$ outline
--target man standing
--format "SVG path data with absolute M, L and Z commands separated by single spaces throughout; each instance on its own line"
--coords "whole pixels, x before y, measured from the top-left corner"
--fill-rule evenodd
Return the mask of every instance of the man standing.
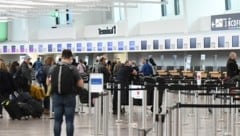
M 71 65 L 73 56 L 71 50 L 63 50 L 62 55 L 62 59 L 60 63 L 52 67 L 51 68 L 49 72 L 48 83 L 51 83 L 52 89 L 53 106 L 54 110 L 54 136 L 60 136 L 61 134 L 61 127 L 63 120 L 63 115 L 65 115 L 66 123 L 66 128 L 67 136 L 73 136 L 74 134 L 74 117 L 76 101 L 75 98 L 77 87 L 83 87 L 84 83 L 78 72 L 77 68 L 75 66 Z
M 145 76 L 152 76 L 153 74 L 153 70 L 150 64 L 149 64 L 147 59 L 143 59 L 143 65 L 140 72 L 141 73 Z
M 103 55 L 100 59 L 100 61 L 98 65 L 98 73 L 103 73 L 104 80 L 104 84 L 108 82 L 110 79 L 110 71 L 107 69 L 106 64 L 106 59 Z
M 30 88 L 32 81 L 32 71 L 30 67 L 30 63 L 31 57 L 27 55 L 24 58 L 24 60 L 21 65 L 20 68 L 21 81 L 20 90 L 24 92 L 30 92 Z
M 37 61 L 34 62 L 33 67 L 35 71 L 38 71 L 42 66 L 42 62 L 41 62 L 39 57 L 38 56 Z
M 120 67 L 119 71 L 116 78 L 119 83 L 120 83 L 121 88 L 120 92 L 121 90 L 121 104 L 119 105 L 124 104 L 122 105 L 127 105 L 128 101 L 128 96 L 129 92 L 128 91 L 129 85 L 131 82 L 131 75 L 137 75 L 136 69 L 135 71 L 132 67 L 132 62 L 128 60 L 127 60 L 122 67 Z M 118 90 L 114 90 L 113 99 L 113 114 L 117 114 L 117 94 Z

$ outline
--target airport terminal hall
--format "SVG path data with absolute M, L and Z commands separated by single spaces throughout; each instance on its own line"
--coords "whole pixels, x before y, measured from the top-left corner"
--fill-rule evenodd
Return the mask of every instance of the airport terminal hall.
M 240 136 L 240 0 L 0 0 L 0 136 Z

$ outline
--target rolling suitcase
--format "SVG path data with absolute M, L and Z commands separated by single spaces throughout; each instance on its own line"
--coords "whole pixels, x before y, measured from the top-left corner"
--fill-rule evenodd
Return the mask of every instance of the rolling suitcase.
M 21 110 L 16 100 L 11 100 L 7 99 L 5 100 L 1 103 L 8 113 L 13 120 L 16 119 L 21 120 L 22 114 Z

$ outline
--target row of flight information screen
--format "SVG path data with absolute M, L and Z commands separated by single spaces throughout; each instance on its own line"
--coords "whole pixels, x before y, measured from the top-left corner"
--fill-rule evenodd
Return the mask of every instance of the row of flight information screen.
M 62 52 L 63 49 L 69 49 L 77 52 L 88 51 L 86 52 L 97 51 L 124 51 L 131 50 L 129 51 L 140 50 L 146 50 L 173 49 L 184 49 L 187 47 L 184 47 L 185 44 L 183 39 L 179 38 L 176 43 L 176 47 L 171 44 L 171 39 L 165 39 L 164 43 L 166 44 L 164 45 L 160 45 L 159 40 L 154 40 L 152 41 L 152 45 L 150 46 L 147 40 L 141 40 L 140 42 L 140 46 L 136 45 L 136 41 L 129 41 L 128 45 L 126 48 L 124 41 L 119 41 L 117 42 L 117 46 L 118 47 L 114 46 L 113 42 L 108 42 L 105 46 L 103 42 L 99 42 L 94 46 L 92 42 L 86 42 L 85 46 L 84 47 L 82 43 L 71 44 L 73 43 L 61 44 L 55 44 L 57 45 L 51 44 L 44 44 L 32 45 L 34 44 L 26 45 L 5 45 L 1 46 L 0 51 L 2 53 L 32 53 L 37 52 L 41 53 L 48 52 L 48 53 L 55 52 Z M 217 47 L 220 48 L 224 48 L 226 43 L 225 38 L 224 36 L 219 36 L 217 41 L 218 45 Z M 204 37 L 203 40 L 203 48 L 211 48 L 211 37 Z M 190 38 L 189 44 L 190 46 L 186 48 L 193 48 L 191 49 L 197 48 L 197 38 Z M 232 36 L 232 47 L 239 47 L 239 36 Z M 164 47 L 159 47 L 162 46 Z

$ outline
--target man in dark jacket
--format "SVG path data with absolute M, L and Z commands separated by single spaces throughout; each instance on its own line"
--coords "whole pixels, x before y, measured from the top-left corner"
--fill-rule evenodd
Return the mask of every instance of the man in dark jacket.
M 21 90 L 22 91 L 26 92 L 30 92 L 30 88 L 32 81 L 32 70 L 29 64 L 30 64 L 31 57 L 27 55 L 24 57 L 24 60 L 21 65 L 20 68 L 22 78 L 23 82 L 22 80 L 22 85 L 20 86 Z
M 137 75 L 136 69 L 135 71 L 132 67 L 132 62 L 128 60 L 127 60 L 124 65 L 125 66 L 120 67 L 120 69 L 119 70 L 116 78 L 119 83 L 120 83 L 121 87 L 121 104 L 126 105 L 128 102 L 128 96 L 129 92 L 128 91 L 129 85 L 131 82 L 131 75 Z M 115 90 L 114 92 L 113 101 L 113 114 L 117 114 L 117 92 L 119 91 Z
M 101 57 L 100 60 L 100 61 L 97 67 L 98 69 L 98 73 L 103 73 L 104 81 L 104 83 L 107 83 L 109 81 L 110 77 L 110 71 L 107 69 L 106 64 L 106 58 L 105 57 Z
M 226 65 L 227 69 L 227 75 L 231 80 L 236 81 L 240 81 L 239 71 L 238 66 L 236 61 L 237 57 L 237 54 L 234 52 L 230 52 L 228 61 L 227 62 L 227 67 Z

